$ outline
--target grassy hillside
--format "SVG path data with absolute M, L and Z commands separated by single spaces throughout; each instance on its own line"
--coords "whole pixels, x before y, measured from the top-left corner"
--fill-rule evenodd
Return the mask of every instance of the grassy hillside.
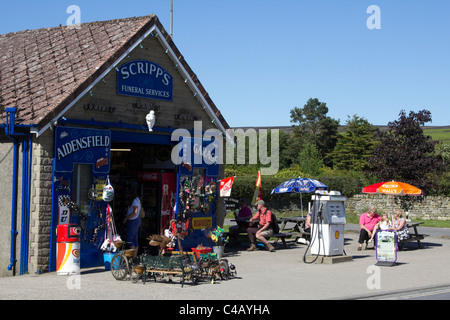
M 450 126 L 447 126 L 443 127 L 433 127 L 429 128 L 425 127 L 424 129 L 424 133 L 431 136 L 434 140 L 439 140 L 445 143 L 450 145 Z

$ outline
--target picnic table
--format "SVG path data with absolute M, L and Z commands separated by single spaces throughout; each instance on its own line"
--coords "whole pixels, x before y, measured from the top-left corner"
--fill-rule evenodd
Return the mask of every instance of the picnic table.
M 225 232 L 224 235 L 226 237 L 228 236 L 230 241 L 230 245 L 231 245 L 235 244 L 238 240 L 239 233 L 240 234 L 245 234 L 247 233 L 246 229 L 249 227 L 249 223 L 250 217 L 245 218 L 235 217 L 235 219 L 231 219 L 230 221 L 232 222 L 236 222 L 237 228 L 233 227 L 233 232 L 230 227 L 230 232 Z
M 294 233 L 288 233 L 282 232 L 281 228 L 279 233 L 274 233 L 270 236 L 276 238 L 275 243 L 276 243 L 280 238 L 285 248 L 288 248 L 287 244 L 285 240 L 287 238 L 289 238 L 296 234 Z M 235 217 L 237 218 L 230 220 L 236 222 L 239 227 L 243 227 L 246 229 L 245 230 L 249 227 L 249 223 L 251 218 L 243 218 Z M 259 221 L 259 220 L 256 219 L 252 221 L 256 227 Z M 278 224 L 281 220 L 277 218 L 277 219 Z M 232 236 L 232 234 L 228 233 L 229 236 Z
M 307 241 L 308 241 L 310 237 L 310 233 L 305 231 L 305 225 L 306 217 L 281 217 L 277 218 L 278 222 L 281 222 L 280 231 L 281 232 L 288 231 L 288 233 L 287 234 L 291 236 L 296 235 L 296 241 L 300 238 L 304 238 L 306 242 Z M 294 224 L 290 229 L 286 230 L 286 227 L 287 223 L 294 223 Z M 278 240 L 277 238 L 276 243 Z
M 294 223 L 294 225 L 290 230 L 290 232 L 297 232 L 301 234 L 304 234 L 304 224 L 306 220 L 306 217 L 280 217 L 276 219 L 281 222 L 280 231 L 284 231 L 288 222 L 293 223 Z
M 422 224 L 424 223 L 422 222 L 407 222 L 407 227 L 413 230 L 410 230 L 410 237 L 407 239 L 399 242 L 400 246 L 399 245 L 399 250 L 402 250 L 406 242 L 411 241 L 417 241 L 418 246 L 421 250 L 422 246 L 420 242 L 423 238 L 428 235 L 423 234 L 419 234 L 417 227 Z
M 234 219 L 232 219 L 229 221 L 236 222 L 237 225 L 240 226 L 247 228 L 249 226 L 249 222 L 251 218 L 252 217 L 243 218 L 237 217 Z M 259 222 L 259 220 L 254 220 L 255 223 Z

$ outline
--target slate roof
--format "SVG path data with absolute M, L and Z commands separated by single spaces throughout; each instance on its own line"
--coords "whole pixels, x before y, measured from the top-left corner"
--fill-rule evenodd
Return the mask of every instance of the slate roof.
M 16 115 L 16 124 L 36 124 L 40 130 L 62 111 L 150 29 L 156 25 L 205 98 L 225 129 L 230 128 L 225 120 L 173 42 L 170 36 L 164 29 L 156 15 L 140 17 L 85 23 L 78 29 L 65 26 L 24 31 L 0 35 L 0 122 L 5 123 L 5 108 L 16 107 L 18 111 Z

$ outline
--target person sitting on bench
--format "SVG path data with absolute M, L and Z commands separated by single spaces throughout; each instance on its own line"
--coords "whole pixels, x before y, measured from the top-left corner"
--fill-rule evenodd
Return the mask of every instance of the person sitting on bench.
M 248 226 L 248 222 L 243 221 L 239 221 L 239 219 L 248 219 L 252 217 L 252 213 L 251 209 L 247 206 L 245 201 L 244 199 L 240 199 L 239 204 L 240 208 L 238 212 L 234 212 L 234 215 L 237 222 L 237 225 L 232 226 L 229 228 L 229 232 L 230 242 L 235 243 L 237 242 L 238 237 L 239 233 L 246 233 L 247 231 Z
M 375 226 L 380 220 L 381 219 L 376 212 L 377 208 L 374 205 L 370 206 L 368 211 L 360 215 L 360 230 L 359 239 L 358 241 L 359 245 L 357 249 L 359 252 L 362 248 L 362 246 L 365 241 L 369 240 L 372 235 L 373 230 Z
M 395 211 L 394 209 L 392 224 L 391 230 L 395 231 L 397 234 L 397 240 L 398 242 L 409 239 L 410 235 L 407 225 L 406 221 L 403 217 L 403 211 L 398 209 L 396 209 Z
M 245 201 L 244 199 L 240 199 L 239 203 L 240 209 L 238 213 L 234 212 L 235 219 L 243 219 L 250 218 L 252 217 L 252 213 L 251 209 L 247 206 Z M 228 231 L 232 234 L 238 233 L 242 233 L 246 232 L 246 226 L 243 224 L 237 224 L 239 225 L 231 226 Z
M 269 238 L 273 233 L 272 226 L 272 214 L 270 210 L 268 210 L 263 200 L 256 201 L 257 212 L 250 220 L 249 228 L 247 228 L 248 237 L 249 237 L 251 244 L 247 251 L 254 251 L 256 248 L 256 239 L 262 242 L 265 246 L 270 252 L 274 251 L 274 247 L 270 244 L 266 238 Z M 258 227 L 254 226 L 254 220 L 258 220 L 259 218 L 259 223 Z

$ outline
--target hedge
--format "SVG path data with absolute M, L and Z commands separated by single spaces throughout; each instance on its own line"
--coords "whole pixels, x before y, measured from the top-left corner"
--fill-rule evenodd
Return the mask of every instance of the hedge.
M 263 199 L 268 205 L 268 206 L 276 211 L 295 211 L 300 209 L 300 194 L 275 194 L 271 195 L 272 190 L 285 181 L 290 179 L 271 176 L 262 176 L 261 182 Z M 345 196 L 350 197 L 361 192 L 363 182 L 359 178 L 349 175 L 345 176 L 325 176 L 316 177 L 316 179 L 328 186 L 329 190 L 338 191 Z M 231 196 L 233 198 L 239 199 L 243 198 L 250 204 L 255 191 L 256 176 L 236 176 L 233 185 Z M 304 208 L 307 208 L 307 204 L 311 199 L 312 194 L 305 193 L 301 195 Z

